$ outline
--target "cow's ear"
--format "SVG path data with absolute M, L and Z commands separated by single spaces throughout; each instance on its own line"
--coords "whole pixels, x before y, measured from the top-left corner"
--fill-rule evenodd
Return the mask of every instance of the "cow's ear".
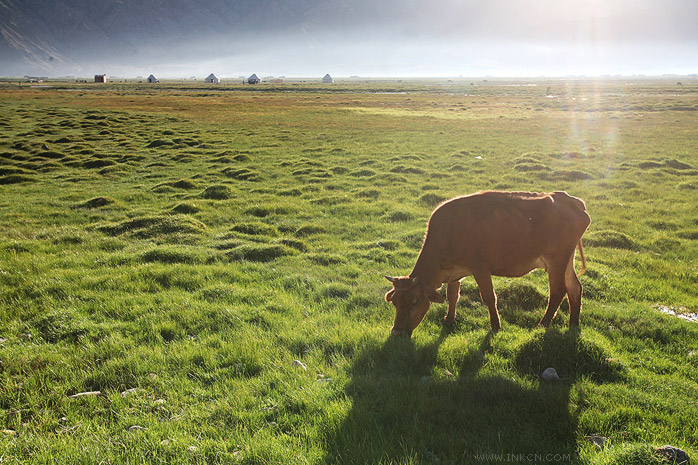
M 395 289 L 392 289 L 386 293 L 385 296 L 385 301 L 387 302 L 391 302 L 395 293 Z
M 436 290 L 430 289 L 424 289 L 424 293 L 427 298 L 432 302 L 441 303 L 445 302 L 445 299 Z

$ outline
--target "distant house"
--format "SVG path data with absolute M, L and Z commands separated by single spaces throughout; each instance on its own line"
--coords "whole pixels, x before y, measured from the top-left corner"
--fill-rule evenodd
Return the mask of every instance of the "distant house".
M 256 74 L 252 74 L 247 80 L 247 83 L 250 84 L 257 84 L 261 82 L 261 81 L 257 75 Z
M 105 74 L 101 74 L 103 75 L 95 75 L 94 80 L 95 83 L 106 83 L 107 81 L 107 75 Z
M 212 73 L 207 77 L 205 78 L 205 82 L 207 83 L 216 84 L 220 84 L 220 79 Z
M 322 78 L 322 82 L 325 83 L 334 83 L 334 79 L 328 74 L 327 74 Z
M 159 83 L 159 80 L 152 74 L 148 76 L 147 81 L 149 83 Z

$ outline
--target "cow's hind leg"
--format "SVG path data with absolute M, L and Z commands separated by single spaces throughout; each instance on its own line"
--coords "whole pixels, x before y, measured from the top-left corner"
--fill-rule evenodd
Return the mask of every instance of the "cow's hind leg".
M 570 308 L 570 315 L 569 326 L 574 327 L 579 326 L 579 321 L 581 308 L 582 290 L 582 286 L 578 278 L 574 268 L 574 256 L 573 254 L 568 263 L 565 273 L 565 282 Z
M 474 277 L 478 285 L 481 297 L 483 301 L 488 307 L 492 332 L 497 332 L 501 327 L 500 318 L 497 309 L 497 298 L 492 285 L 491 276 L 488 272 L 481 274 L 474 274 Z
M 567 291 L 565 283 L 565 266 L 550 266 L 548 270 L 550 291 L 548 305 L 544 316 L 539 323 L 538 326 L 548 327 L 552 321 Z
M 458 301 L 460 297 L 460 281 L 452 281 L 447 284 L 447 290 L 446 292 L 449 305 L 448 308 L 448 312 L 445 318 L 445 324 L 449 326 L 453 324 L 455 320 L 456 314 L 456 306 Z

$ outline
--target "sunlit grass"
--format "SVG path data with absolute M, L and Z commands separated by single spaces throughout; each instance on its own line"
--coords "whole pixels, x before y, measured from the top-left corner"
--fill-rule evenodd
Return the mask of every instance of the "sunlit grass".
M 696 288 L 698 173 L 695 88 L 657 83 L 627 86 L 621 83 L 541 82 L 536 87 L 454 82 L 437 87 L 407 82 L 330 86 L 227 87 L 222 91 L 172 84 L 157 88 L 129 85 L 0 90 L 0 427 L 0 459 L 12 463 L 469 463 L 482 454 L 561 454 L 574 463 L 643 463 L 653 459 L 652 447 L 670 443 L 697 455 L 697 324 L 661 314 L 659 304 L 690 314 L 698 311 Z M 504 330 L 491 336 L 486 309 L 471 278 L 464 281 L 455 328 L 448 333 L 441 328 L 446 306 L 436 305 L 409 342 L 387 339 L 394 311 L 382 298 L 389 286 L 383 274 L 408 274 L 416 258 L 430 212 L 442 199 L 483 189 L 566 191 L 585 200 L 593 223 L 584 237 L 587 267 L 581 335 L 567 332 L 565 304 L 548 332 L 534 329 L 547 300 L 547 275 L 540 271 L 519 279 L 496 278 Z M 541 370 L 553 365 L 562 379 L 557 385 L 540 381 Z M 609 439 L 603 451 L 586 439 L 595 433 Z M 70 397 L 95 390 L 102 395 Z

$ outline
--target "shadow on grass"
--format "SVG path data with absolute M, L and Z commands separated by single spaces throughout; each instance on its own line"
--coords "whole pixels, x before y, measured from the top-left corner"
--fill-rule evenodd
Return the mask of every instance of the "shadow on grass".
M 353 401 L 352 410 L 331 439 L 325 463 L 495 463 L 504 461 L 569 463 L 578 457 L 576 439 L 577 420 L 569 407 L 570 390 L 576 378 L 598 372 L 600 379 L 610 380 L 615 374 L 604 365 L 604 357 L 593 349 L 579 350 L 581 340 L 575 332 L 561 333 L 549 330 L 520 347 L 513 361 L 518 377 L 506 371 L 501 374 L 491 375 L 480 373 L 489 353 L 493 352 L 490 335 L 483 337 L 478 351 L 467 354 L 462 360 L 458 376 L 441 379 L 430 376 L 436 365 L 439 346 L 447 336 L 446 331 L 432 344 L 417 348 L 411 340 L 389 339 L 381 346 L 363 353 L 354 364 L 351 381 L 345 391 Z M 555 361 L 565 361 L 563 372 L 569 376 L 556 383 L 546 383 L 529 376 L 549 361 L 548 351 Z

